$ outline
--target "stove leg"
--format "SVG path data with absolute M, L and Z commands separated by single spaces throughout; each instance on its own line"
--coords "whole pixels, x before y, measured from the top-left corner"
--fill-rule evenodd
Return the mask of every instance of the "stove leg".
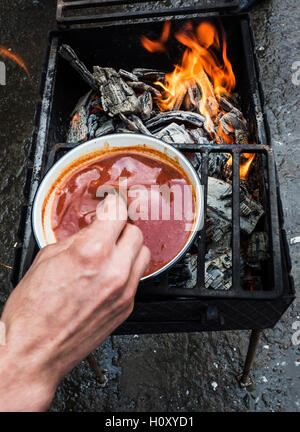
M 108 382 L 108 379 L 106 375 L 104 370 L 101 370 L 101 369 L 98 364 L 98 363 L 93 354 L 90 354 L 87 358 L 87 360 L 92 371 L 93 371 L 97 378 L 99 382 L 101 387 L 105 387 Z
M 262 330 L 260 329 L 254 329 L 256 330 L 252 330 L 250 337 L 248 348 L 248 350 L 246 358 L 242 375 L 239 376 L 239 382 L 241 387 L 246 387 L 253 386 L 254 382 L 251 376 L 251 371 L 256 352 L 260 339 L 261 333 L 262 335 Z

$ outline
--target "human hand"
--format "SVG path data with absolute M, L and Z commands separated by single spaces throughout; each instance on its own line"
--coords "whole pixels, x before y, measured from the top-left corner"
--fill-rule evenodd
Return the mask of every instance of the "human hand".
M 133 308 L 137 286 L 150 261 L 150 252 L 143 244 L 142 232 L 136 227 L 127 223 L 127 210 L 122 198 L 109 194 L 97 216 L 113 214 L 117 206 L 119 210 L 118 217 L 106 217 L 101 220 L 97 219 L 89 226 L 68 239 L 46 247 L 40 251 L 30 269 L 8 299 L 1 318 L 6 326 L 6 345 L 0 348 L 0 411 L 33 411 L 46 409 L 50 403 L 60 381 L 74 366 L 91 352 L 129 316 Z

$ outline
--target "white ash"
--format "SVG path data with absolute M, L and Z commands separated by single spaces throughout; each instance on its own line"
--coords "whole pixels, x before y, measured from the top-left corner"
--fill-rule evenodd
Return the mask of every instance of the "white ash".
M 232 251 L 233 250 L 229 249 L 222 254 L 218 254 L 213 250 L 209 250 L 205 257 L 205 287 L 216 290 L 221 290 L 228 291 L 232 286 Z
M 222 216 L 227 221 L 231 222 L 232 218 L 232 186 L 224 181 L 212 177 L 208 177 L 208 189 L 207 204 L 208 208 Z M 263 207 L 259 204 L 249 198 L 244 191 L 241 191 L 241 199 L 240 206 L 241 204 L 240 228 L 248 234 L 251 234 L 255 228 L 260 218 L 264 213 Z
M 232 237 L 232 226 L 231 222 L 225 219 L 217 213 L 209 208 L 207 210 L 207 224 L 206 233 L 207 237 L 210 241 L 209 247 L 214 250 L 218 252 L 223 251 L 230 248 L 231 241 Z
M 176 123 L 172 123 L 166 127 L 159 132 L 155 134 L 156 137 L 161 139 L 166 142 L 171 144 L 174 143 L 185 143 L 183 144 L 189 143 L 193 144 L 193 140 L 183 125 L 180 126 Z
M 85 106 L 82 106 L 72 119 L 67 135 L 66 141 L 69 143 L 78 143 L 86 141 L 88 138 L 88 131 L 87 122 L 86 111 Z

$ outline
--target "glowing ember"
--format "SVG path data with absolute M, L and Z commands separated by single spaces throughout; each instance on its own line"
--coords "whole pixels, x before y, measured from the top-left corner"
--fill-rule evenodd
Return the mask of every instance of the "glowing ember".
M 31 77 L 27 68 L 23 60 L 18 56 L 9 51 L 4 47 L 0 45 L 0 56 L 4 58 L 8 58 L 12 60 L 18 64 L 24 70 L 30 81 L 32 81 Z
M 72 126 L 76 126 L 74 125 L 78 122 L 79 118 L 79 112 L 77 112 L 77 114 L 76 112 L 72 118 L 71 122 Z
M 175 65 L 173 72 L 166 74 L 164 83 L 158 81 L 154 83 L 162 88 L 162 97 L 156 98 L 159 110 L 164 111 L 177 109 L 185 97 L 189 88 L 196 86 L 201 89 L 201 99 L 198 103 L 198 110 L 206 119 L 206 128 L 214 140 L 218 143 L 234 144 L 234 128 L 230 125 L 226 125 L 227 132 L 218 120 L 225 112 L 221 109 L 219 102 L 221 97 L 229 97 L 234 89 L 236 82 L 232 67 L 227 55 L 227 44 L 225 34 L 223 30 L 221 40 L 215 27 L 210 22 L 204 22 L 194 28 L 192 23 L 188 23 L 178 32 L 174 36 L 181 44 L 187 47 L 180 63 Z M 166 51 L 165 44 L 170 34 L 170 23 L 166 22 L 161 36 L 158 41 L 151 41 L 143 35 L 142 40 L 143 45 L 149 52 Z M 247 160 L 245 164 L 241 165 L 240 178 L 246 178 L 247 173 L 254 158 L 254 154 L 246 155 Z

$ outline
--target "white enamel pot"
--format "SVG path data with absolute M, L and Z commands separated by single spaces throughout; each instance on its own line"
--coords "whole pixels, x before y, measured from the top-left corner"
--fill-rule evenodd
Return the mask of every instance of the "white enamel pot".
M 55 163 L 42 180 L 35 197 L 32 212 L 32 223 L 34 235 L 40 249 L 49 244 L 56 242 L 56 238 L 51 226 L 52 210 L 57 188 L 61 184 L 77 169 L 85 164 L 101 158 L 101 153 L 107 153 L 108 149 L 118 149 L 125 151 L 127 147 L 143 148 L 147 155 L 147 149 L 151 150 L 155 150 L 157 154 L 161 153 L 162 162 L 166 156 L 171 159 L 179 165 L 189 179 L 194 191 L 195 203 L 195 214 L 191 232 L 185 244 L 175 257 L 158 270 L 151 274 L 144 277 L 142 280 L 156 276 L 169 268 L 179 260 L 187 251 L 193 242 L 197 233 L 202 226 L 204 210 L 204 201 L 203 192 L 199 177 L 191 164 L 183 154 L 172 146 L 160 140 L 153 137 L 137 134 L 125 133 L 123 134 L 114 134 L 96 138 L 79 145 L 70 151 Z M 75 164 L 80 160 L 80 164 Z

